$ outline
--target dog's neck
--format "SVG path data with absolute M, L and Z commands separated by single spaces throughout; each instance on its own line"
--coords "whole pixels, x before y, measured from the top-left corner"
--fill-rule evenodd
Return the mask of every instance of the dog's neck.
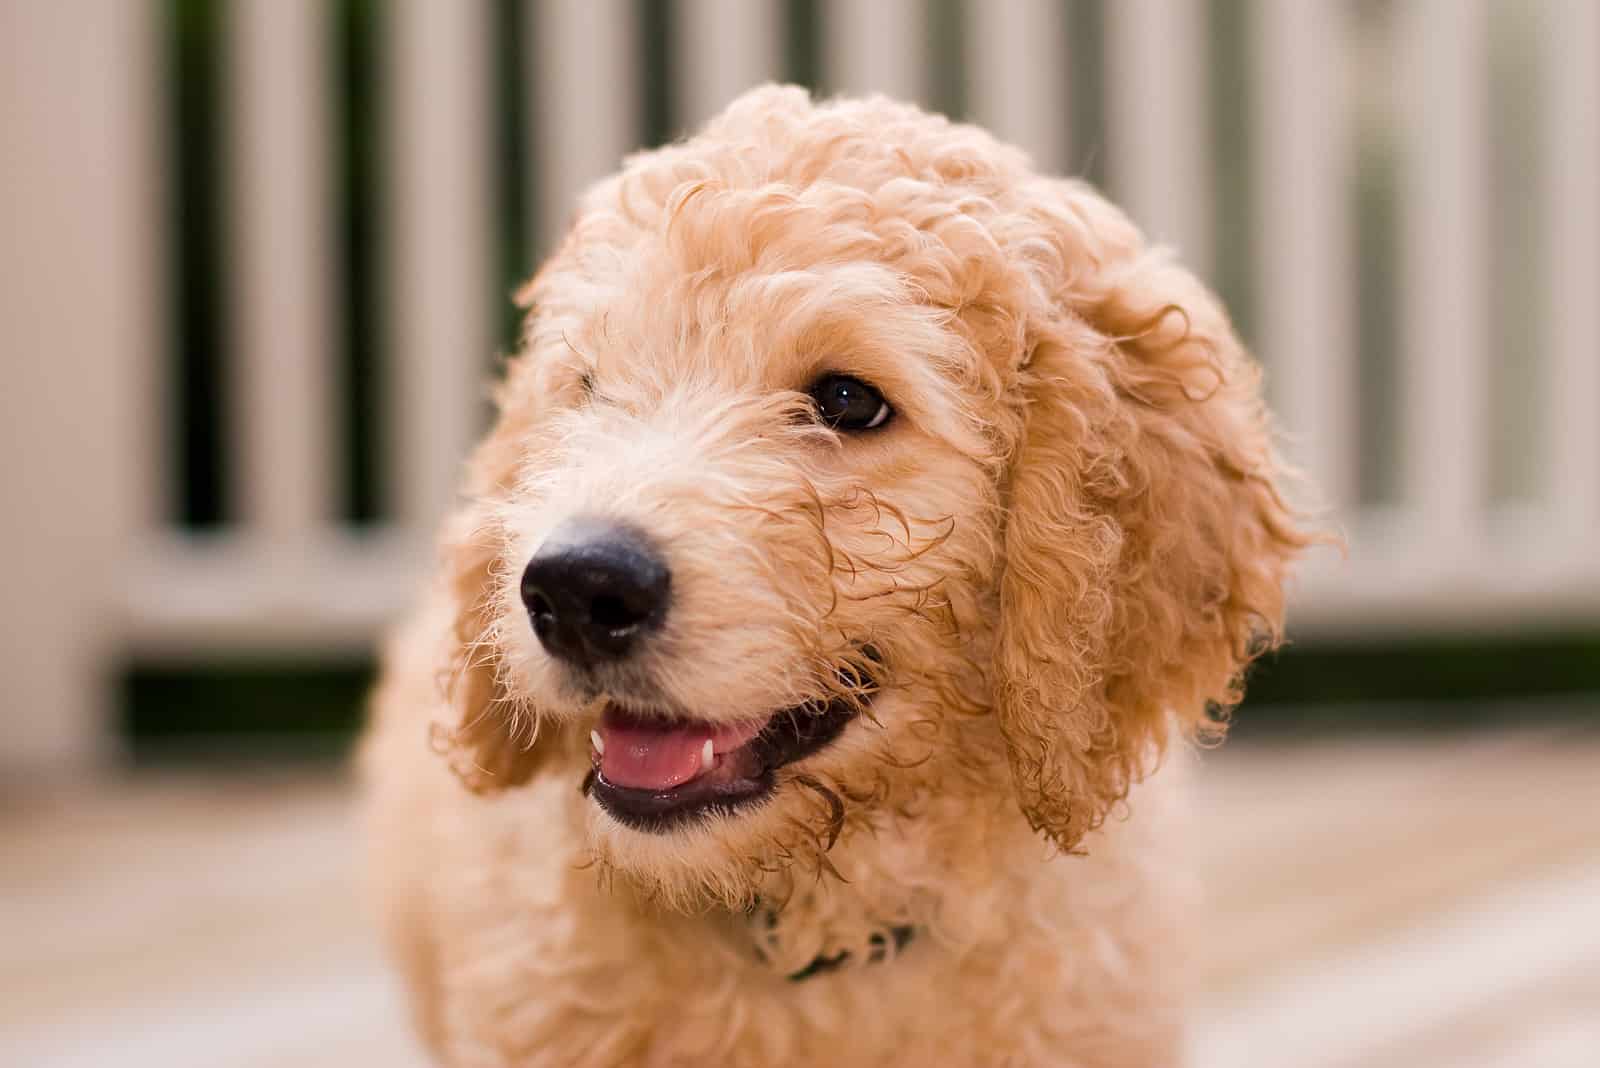
M 911 925 L 896 925 L 887 929 L 887 933 L 874 934 L 869 941 L 869 951 L 864 962 L 874 964 L 896 957 L 914 938 L 918 928 Z M 835 971 L 853 962 L 851 952 L 842 950 L 832 955 L 818 955 L 803 967 L 785 976 L 792 982 L 800 982 Z
M 760 902 L 741 919 L 744 936 L 752 943 L 754 956 L 762 965 L 797 983 L 846 968 L 891 961 L 914 940 L 919 926 L 914 922 L 881 923 L 873 921 L 864 913 L 854 916 L 836 915 L 832 929 L 826 924 L 816 924 L 797 910 L 782 910 Z
M 772 971 L 798 982 L 844 969 L 890 962 L 911 945 L 923 929 L 936 926 L 946 940 L 981 941 L 991 932 L 962 929 L 970 911 L 960 905 L 952 912 L 950 902 L 969 902 L 992 893 L 1007 867 L 999 857 L 1035 841 L 1020 816 L 1007 806 L 995 805 L 992 819 L 983 800 L 955 801 L 948 799 L 914 819 L 890 826 L 847 832 L 828 855 L 833 871 L 810 876 L 775 878 L 774 890 L 741 915 L 733 917 L 737 940 L 754 942 L 754 957 Z

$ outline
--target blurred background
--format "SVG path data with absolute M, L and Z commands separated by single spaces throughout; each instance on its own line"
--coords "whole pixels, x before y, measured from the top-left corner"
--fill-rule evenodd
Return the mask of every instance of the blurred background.
M 1259 666 L 1229 746 L 1203 757 L 1194 848 L 1215 902 L 1202 935 L 1206 992 L 1196 1023 L 1197 1066 L 1600 1065 L 1600 2 L 1574 0 L 0 0 L 5 247 L 1 254 L 0 539 L 7 561 L 0 600 L 0 1063 L 47 1065 L 229 1065 L 417 1064 L 354 890 L 359 854 L 345 757 L 371 676 L 373 641 L 414 595 L 465 450 L 485 425 L 487 381 L 516 334 L 509 294 L 561 231 L 576 192 L 633 149 L 681 136 L 747 86 L 782 79 L 825 93 L 883 91 L 992 128 L 1052 170 L 1088 176 L 1216 286 L 1263 364 L 1288 453 L 1311 474 L 1348 549 L 1308 559 L 1293 595 L 1289 648 Z

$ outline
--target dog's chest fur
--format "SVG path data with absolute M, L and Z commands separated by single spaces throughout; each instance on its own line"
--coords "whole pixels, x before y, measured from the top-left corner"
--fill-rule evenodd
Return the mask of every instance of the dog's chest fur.
M 447 1063 L 473 1066 L 783 1064 L 1117 1065 L 1170 1063 L 1175 1055 L 1181 962 L 1173 960 L 1180 888 L 1174 885 L 1170 850 L 1160 843 L 1165 775 L 1140 790 L 1136 820 L 1114 821 L 1087 841 L 1087 855 L 1050 858 L 1020 822 L 1006 830 L 985 826 L 963 857 L 960 833 L 941 835 L 937 848 L 887 834 L 843 840 L 831 856 L 847 883 L 828 875 L 799 883 L 771 926 L 760 909 L 741 916 L 717 908 L 693 917 L 655 907 L 586 866 L 577 831 L 583 802 L 571 785 L 554 775 L 497 800 L 471 798 L 444 781 L 426 824 L 439 828 L 435 865 L 408 922 L 428 917 L 412 978 L 424 1029 Z M 902 922 L 916 924 L 917 936 L 899 953 L 872 964 L 870 936 Z M 844 966 L 798 983 L 788 977 L 815 957 L 852 953 Z

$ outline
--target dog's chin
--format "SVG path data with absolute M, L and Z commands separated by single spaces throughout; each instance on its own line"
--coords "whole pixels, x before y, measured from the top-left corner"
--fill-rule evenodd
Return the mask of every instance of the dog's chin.
M 807 837 L 797 833 L 810 815 L 806 793 L 778 782 L 762 801 L 735 809 L 707 811 L 702 817 L 682 820 L 668 833 L 642 832 L 618 819 L 593 797 L 588 804 L 587 832 L 590 858 L 602 883 L 628 885 L 643 898 L 673 910 L 693 914 L 715 905 L 737 911 L 752 905 L 778 870 L 804 854 Z

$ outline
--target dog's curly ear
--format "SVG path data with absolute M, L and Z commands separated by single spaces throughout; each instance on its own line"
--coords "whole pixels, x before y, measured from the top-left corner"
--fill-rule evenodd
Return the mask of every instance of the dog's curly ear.
M 502 558 L 493 522 L 480 522 L 471 510 L 459 517 L 460 535 L 445 537 L 446 566 L 444 580 L 452 614 L 447 640 L 449 647 L 441 681 L 452 719 L 435 724 L 433 740 L 463 783 L 474 792 L 490 793 L 526 782 L 537 769 L 549 745 L 540 745 L 538 716 L 507 694 L 500 673 L 500 660 L 494 638 L 497 616 L 495 591 L 503 578 L 498 574 Z
M 441 681 L 451 720 L 434 724 L 433 743 L 463 782 L 473 792 L 490 793 L 526 782 L 550 753 L 557 728 L 528 703 L 508 693 L 502 673 L 502 655 L 496 637 L 508 598 L 514 597 L 518 578 L 507 556 L 509 539 L 497 513 L 497 502 L 503 501 L 515 486 L 520 459 L 542 421 L 539 406 L 525 400 L 537 396 L 534 369 L 519 361 L 512 365 L 500 393 L 500 416 L 488 436 L 478 445 L 467 465 L 466 505 L 449 521 L 442 539 L 443 593 L 451 609 Z M 519 294 L 519 302 L 527 306 L 526 294 Z
M 1259 372 L 1240 345 L 1218 303 L 1192 275 L 1146 248 L 1122 215 L 1082 184 L 1051 182 L 1038 210 L 1042 231 L 1030 240 L 1033 294 L 1019 384 L 1024 407 L 1009 479 L 996 665 L 998 714 L 1020 803 L 1033 826 L 1068 851 L 1159 757 L 1174 728 L 1187 735 L 1221 731 L 1219 712 L 1238 702 L 1244 667 L 1281 635 L 1283 584 L 1293 556 L 1308 543 L 1274 484 L 1281 476 L 1259 392 Z

